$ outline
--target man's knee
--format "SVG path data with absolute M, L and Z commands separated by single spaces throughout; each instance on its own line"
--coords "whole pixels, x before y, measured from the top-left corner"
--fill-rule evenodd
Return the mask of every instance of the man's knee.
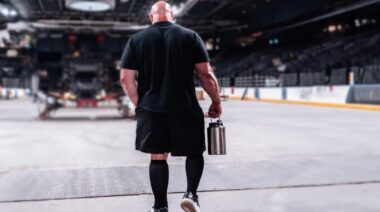
M 168 158 L 168 153 L 164 153 L 166 154 L 151 154 L 151 160 L 167 160 Z

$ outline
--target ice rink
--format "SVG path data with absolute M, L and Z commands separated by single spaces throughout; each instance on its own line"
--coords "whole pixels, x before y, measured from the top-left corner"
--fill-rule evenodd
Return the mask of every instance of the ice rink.
M 380 113 L 355 110 L 252 102 L 228 101 L 223 103 L 224 109 L 223 120 L 227 129 L 227 156 L 206 156 L 206 165 L 203 179 L 200 186 L 200 203 L 203 211 L 208 212 L 338 212 L 380 212 Z M 98 212 L 105 211 L 120 212 L 124 211 L 135 212 L 147 211 L 153 203 L 148 178 L 149 156 L 134 150 L 134 134 L 136 121 L 120 119 L 117 111 L 112 109 L 65 109 L 57 112 L 51 120 L 41 121 L 36 118 L 36 106 L 28 100 L 0 101 L 0 212 Z M 175 212 L 180 211 L 178 204 L 185 187 L 184 158 L 173 158 L 169 159 L 170 169 L 169 201 L 171 211 Z M 207 110 L 208 102 L 203 101 L 202 106 Z

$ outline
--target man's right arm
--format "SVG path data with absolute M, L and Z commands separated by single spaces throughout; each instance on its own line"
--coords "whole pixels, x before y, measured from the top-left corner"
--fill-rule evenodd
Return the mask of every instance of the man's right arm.
M 222 113 L 221 101 L 219 95 L 219 89 L 217 80 L 209 63 L 210 62 L 204 62 L 202 63 L 195 64 L 195 66 L 196 72 L 202 86 L 206 92 L 210 97 L 212 101 L 212 103 L 210 107 L 208 112 L 210 117 L 215 118 L 219 117 Z
M 127 69 L 123 68 L 125 69 L 121 69 L 120 74 L 120 82 L 123 89 L 126 95 L 128 95 L 130 99 L 136 108 L 138 105 L 138 99 L 137 84 L 135 78 L 136 71 L 134 70 Z

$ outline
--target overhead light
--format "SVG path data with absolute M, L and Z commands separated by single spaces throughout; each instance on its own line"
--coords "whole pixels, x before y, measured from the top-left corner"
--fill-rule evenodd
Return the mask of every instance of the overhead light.
M 179 11 L 179 7 L 177 6 L 172 6 L 172 10 L 174 15 L 177 15 Z
M 16 10 L 12 9 L 11 11 L 10 9 L 9 15 L 15 17 L 13 16 L 17 16 L 17 14 L 18 14 Z
M 185 8 L 185 4 L 183 3 L 182 3 L 178 6 L 176 5 L 172 6 L 172 10 L 175 17 L 176 16 L 181 13 L 184 9 Z
M 8 6 L 4 5 L 0 5 L 0 13 L 5 17 L 14 17 L 18 15 L 17 11 L 14 9 Z
M 337 29 L 338 28 L 334 25 L 329 25 L 331 26 L 327 26 L 329 27 L 327 28 L 330 33 L 334 33 Z
M 354 22 L 356 27 L 360 27 L 361 25 L 361 23 L 359 19 L 355 19 L 355 21 Z
M 115 0 L 66 0 L 66 6 L 71 9 L 86 12 L 102 12 L 106 11 L 111 10 L 115 7 Z
M 1 9 L 1 14 L 5 16 L 6 17 L 8 17 L 10 15 L 10 11 L 9 8 L 4 7 L 4 8 Z

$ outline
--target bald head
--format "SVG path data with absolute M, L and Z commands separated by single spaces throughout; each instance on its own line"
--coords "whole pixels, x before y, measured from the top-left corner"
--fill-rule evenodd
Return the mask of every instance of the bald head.
M 172 21 L 173 19 L 173 12 L 171 8 L 170 4 L 164 1 L 157 1 L 152 7 L 149 15 L 150 19 L 153 24 L 157 22 L 168 21 Z

